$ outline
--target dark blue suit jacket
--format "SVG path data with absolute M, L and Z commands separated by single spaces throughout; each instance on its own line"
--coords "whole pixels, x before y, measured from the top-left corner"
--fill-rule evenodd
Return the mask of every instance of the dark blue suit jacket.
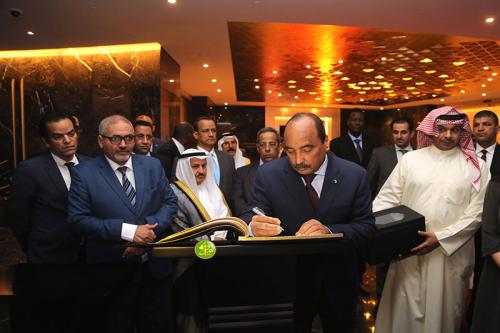
M 137 260 L 140 258 L 121 258 L 124 248 L 116 245 L 127 243 L 120 237 L 123 222 L 137 225 L 159 223 L 154 233 L 160 238 L 177 213 L 177 199 L 169 185 L 162 166 L 159 160 L 149 157 L 135 154 L 131 156 L 136 187 L 136 205 L 132 206 L 114 172 L 103 154 L 74 168 L 72 183 L 69 195 L 69 221 L 77 232 L 84 236 L 86 245 L 88 262 L 116 262 L 132 260 Z
M 9 223 L 21 245 L 27 254 L 28 261 L 48 263 L 59 262 L 75 262 L 78 258 L 80 239 L 76 234 L 72 233 L 67 220 L 68 191 L 63 178 L 50 152 L 46 151 L 32 158 L 22 162 L 15 171 L 9 201 Z M 86 161 L 87 157 L 77 154 L 78 159 L 80 163 Z
M 284 229 L 283 235 L 294 235 L 303 223 L 313 218 L 318 220 L 328 227 L 334 233 L 341 232 L 347 238 L 358 244 L 362 243 L 372 237 L 375 233 L 374 217 L 372 213 L 372 203 L 365 170 L 356 164 L 327 153 L 328 163 L 317 213 L 315 212 L 306 191 L 301 176 L 291 168 L 288 158 L 282 158 L 265 164 L 258 168 L 256 177 L 247 210 L 242 219 L 249 223 L 253 214 L 251 208 L 258 207 L 265 211 L 266 215 L 279 218 Z

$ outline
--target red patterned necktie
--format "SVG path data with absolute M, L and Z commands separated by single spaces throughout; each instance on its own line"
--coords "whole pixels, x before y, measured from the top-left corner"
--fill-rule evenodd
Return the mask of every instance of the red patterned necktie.
M 314 209 L 317 210 L 317 208 L 319 204 L 319 198 L 318 194 L 312 185 L 312 182 L 316 174 L 311 174 L 307 175 L 303 175 L 303 177 L 306 183 L 306 190 Z

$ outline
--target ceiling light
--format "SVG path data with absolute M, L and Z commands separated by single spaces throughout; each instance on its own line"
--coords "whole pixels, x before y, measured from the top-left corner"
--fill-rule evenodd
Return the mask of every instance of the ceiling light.
M 489 67 L 488 66 L 484 66 L 483 69 L 484 70 L 489 70 Z
M 329 97 L 332 95 L 328 93 L 329 94 L 325 94 L 322 96 Z
M 260 89 L 260 86 L 259 85 L 255 85 L 255 89 Z
M 487 95 L 486 93 L 482 93 L 482 95 L 483 97 Z
M 419 91 L 413 91 L 412 94 L 417 95 L 421 94 L 420 93 Z
M 359 100 L 362 102 L 364 102 L 364 99 L 362 98 Z
M 409 87 L 406 87 L 407 90 L 413 90 L 416 88 L 412 86 Z
M 357 83 L 359 84 L 357 85 L 366 85 L 367 83 L 362 81 Z
M 293 89 L 297 87 L 294 85 L 289 85 L 288 88 Z
M 201 65 L 204 67 L 202 68 L 208 68 L 209 66 L 209 65 L 205 63 L 206 64 Z
M 307 79 L 311 79 L 315 77 L 312 75 L 306 75 L 305 78 Z
M 407 81 L 412 80 L 412 77 L 406 77 L 401 79 L 405 80 L 403 81 Z
M 220 89 L 215 90 L 218 92 L 216 93 L 221 93 L 222 90 Z
M 321 100 L 321 98 L 320 97 L 316 97 L 315 100 Z
M 459 91 L 463 94 L 465 93 L 465 90 L 463 90 Z
M 309 92 L 310 95 L 315 95 L 318 93 L 316 92 Z
M 343 100 L 341 99 L 343 98 L 337 98 L 334 100 L 339 101 Z
M 351 79 L 348 77 L 342 77 L 341 80 L 346 81 Z
M 383 99 L 386 101 L 389 99 L 385 98 Z
M 338 93 L 342 93 L 343 91 L 339 89 L 334 92 Z
M 278 71 L 277 70 L 273 70 L 272 73 L 274 74 L 278 74 Z
M 282 93 L 280 93 L 276 94 L 280 97 L 282 96 Z
M 421 63 L 430 63 L 433 61 L 431 59 L 427 58 L 420 60 Z
M 374 90 L 378 90 L 382 89 L 380 86 L 376 86 L 372 88 Z
M 336 71 L 332 74 L 337 75 L 341 75 L 344 73 L 340 71 Z
M 425 82 L 415 82 L 415 84 L 420 86 L 421 85 L 425 85 Z
M 433 96 L 434 98 L 438 96 L 436 94 L 432 94 L 432 98 Z
M 384 79 L 384 76 L 380 75 L 378 75 L 373 78 L 377 79 Z
M 497 74 L 498 73 L 494 72 L 490 74 L 493 76 L 497 76 Z
M 176 81 L 173 79 L 169 79 L 170 84 L 171 83 L 174 83 Z
M 216 80 L 215 78 L 211 80 L 211 82 L 216 83 L 217 82 L 217 78 Z
M 455 79 L 446 79 L 448 80 L 444 80 L 449 83 L 450 82 L 455 82 Z
M 295 107 L 295 104 L 291 104 L 292 107 Z
M 260 79 L 256 78 L 255 77 L 254 82 L 259 82 L 259 80 Z
M 36 34 L 32 31 L 27 31 L 27 34 L 32 36 L 32 35 Z
M 398 95 L 394 93 L 392 93 L 388 95 L 391 97 L 394 97 Z
M 395 91 L 393 90 L 386 90 L 386 93 L 392 93 Z
M 384 107 L 380 107 L 380 110 L 384 110 Z
M 396 68 L 395 71 L 398 72 L 403 72 L 407 70 L 401 67 L 400 68 Z
M 481 87 L 485 88 L 486 86 L 486 84 L 482 84 Z
M 371 85 L 375 85 L 378 83 L 375 81 L 370 81 L 369 84 Z
M 298 96 L 294 96 L 295 100 L 296 99 L 300 98 Z
M 322 85 L 328 85 L 331 84 L 327 81 L 324 81 L 323 80 Z
M 298 89 L 297 91 L 301 93 L 306 91 L 303 89 Z
M 170 4 L 175 4 L 176 2 L 176 0 L 168 0 L 166 1 Z
M 463 61 L 457 61 L 453 62 L 453 65 L 457 66 L 461 66 L 465 64 L 467 62 Z
M 409 97 L 407 96 L 403 97 L 406 99 L 409 99 Z
M 443 102 L 446 100 L 443 98 L 441 98 L 440 101 Z
M 434 91 L 439 92 L 443 90 L 440 88 L 435 88 Z
M 363 87 L 363 90 L 371 90 L 371 87 Z
M 375 70 L 372 68 L 366 68 L 362 70 L 364 71 L 362 72 L 368 72 L 366 73 L 372 72 Z
M 446 78 L 450 77 L 446 74 L 442 74 L 442 75 L 437 76 L 440 78 Z
M 312 68 L 311 67 L 311 65 L 306 65 L 305 67 L 308 69 Z
M 341 59 L 339 59 L 338 62 L 340 64 L 342 64 L 344 61 Z
M 385 61 L 388 59 L 385 57 L 383 57 L 382 56 L 381 61 Z
M 366 91 L 358 91 L 359 94 L 366 94 Z
M 436 72 L 436 70 L 426 70 L 425 73 L 428 74 L 432 74 Z
M 485 19 L 485 23 L 493 23 L 495 20 L 495 18 L 493 17 L 489 17 Z
M 322 106 L 325 108 L 328 106 L 325 104 Z
M 445 84 L 444 87 L 452 87 L 455 85 L 452 83 L 448 84 Z
M 229 104 L 226 102 L 223 104 L 226 106 Z
M 290 84 L 294 84 L 297 82 L 294 80 L 289 80 L 288 83 Z
M 272 94 L 272 90 L 268 90 L 267 92 L 268 94 Z
M 494 79 L 491 78 L 486 79 L 490 82 Z

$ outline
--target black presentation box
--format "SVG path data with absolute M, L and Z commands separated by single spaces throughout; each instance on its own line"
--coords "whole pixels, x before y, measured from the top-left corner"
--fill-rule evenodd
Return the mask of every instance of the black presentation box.
M 425 231 L 425 217 L 402 204 L 401 206 L 391 208 L 374 213 L 376 220 L 376 226 L 377 230 L 376 235 L 370 246 L 367 256 L 367 262 L 372 265 L 385 263 L 397 259 L 401 259 L 413 254 L 410 250 L 425 240 L 425 238 L 418 235 L 417 231 Z

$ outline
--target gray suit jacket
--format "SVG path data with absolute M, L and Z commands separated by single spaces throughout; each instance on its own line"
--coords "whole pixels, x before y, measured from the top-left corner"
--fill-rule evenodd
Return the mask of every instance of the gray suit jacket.
M 375 197 L 378 193 L 380 189 L 387 179 L 391 173 L 398 162 L 395 148 L 394 144 L 390 145 L 381 146 L 374 149 L 370 160 L 367 169 L 368 180 L 372 194 L 372 197 Z

